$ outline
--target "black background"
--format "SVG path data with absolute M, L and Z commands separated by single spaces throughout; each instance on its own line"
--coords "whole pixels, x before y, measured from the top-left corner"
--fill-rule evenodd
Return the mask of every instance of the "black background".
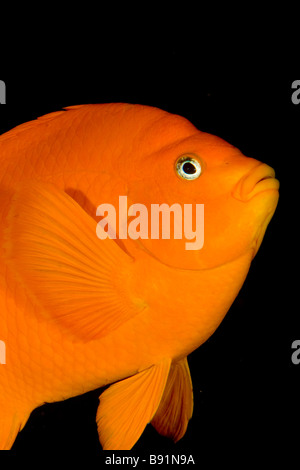
M 158 435 L 149 425 L 131 453 L 136 455 L 163 454 L 191 454 L 198 465 L 205 461 L 240 462 L 242 468 L 249 459 L 257 462 L 264 458 L 266 462 L 281 455 L 290 456 L 296 451 L 299 419 L 300 367 L 291 362 L 291 342 L 300 337 L 298 300 L 298 185 L 297 178 L 299 154 L 298 135 L 300 108 L 291 102 L 291 83 L 299 77 L 286 56 L 286 50 L 269 39 L 254 47 L 251 40 L 244 44 L 240 35 L 242 26 L 230 44 L 224 44 L 222 33 L 212 47 L 213 31 L 205 39 L 189 29 L 176 31 L 157 38 L 155 22 L 142 38 L 143 23 L 135 35 L 127 37 L 125 27 L 119 35 L 113 27 L 98 35 L 99 30 L 89 33 L 65 31 L 64 40 L 44 43 L 43 36 L 57 33 L 51 30 L 32 38 L 20 37 L 17 45 L 12 44 L 6 53 L 0 69 L 0 79 L 6 82 L 7 104 L 0 107 L 0 133 L 4 132 L 19 124 L 69 105 L 108 102 L 126 102 L 152 105 L 188 118 L 201 130 L 220 136 L 240 149 L 245 155 L 256 158 L 274 167 L 281 184 L 279 204 L 242 290 L 216 333 L 202 346 L 188 357 L 194 388 L 194 414 L 184 438 L 176 444 Z M 69 457 L 79 452 L 96 465 L 103 465 L 104 457 L 98 440 L 95 418 L 100 390 L 56 404 L 47 404 L 33 412 L 25 428 L 19 435 L 13 447 L 13 454 L 24 457 L 40 454 L 45 459 L 58 455 Z

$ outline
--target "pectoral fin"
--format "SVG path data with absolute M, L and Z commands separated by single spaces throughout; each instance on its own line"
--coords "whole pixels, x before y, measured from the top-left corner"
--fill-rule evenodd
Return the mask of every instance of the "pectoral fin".
M 100 404 L 98 408 L 96 417 L 100 441 L 104 450 L 130 450 L 138 440 L 144 429 L 151 420 L 158 407 L 165 388 L 170 367 L 170 360 L 166 360 L 158 364 L 137 374 L 110 386 L 100 397 Z
M 172 438 L 176 442 L 183 437 L 186 431 L 188 422 L 192 415 L 193 411 L 193 394 L 192 383 L 187 358 L 185 358 L 171 366 L 170 371 L 162 399 L 155 415 L 151 422 L 151 423 L 161 435 Z
M 96 235 L 96 222 L 67 194 L 51 185 L 46 185 L 39 183 L 32 183 L 28 185 L 22 185 L 14 195 L 4 231 L 5 235 L 5 260 L 14 273 L 14 277 L 19 280 L 34 302 L 39 306 L 38 310 L 46 315 L 49 320 L 58 322 L 81 340 L 88 340 L 98 338 L 110 332 L 140 312 L 145 306 L 142 300 L 135 297 L 126 284 L 133 278 L 134 260 L 119 247 L 115 241 L 108 238 L 101 240 Z

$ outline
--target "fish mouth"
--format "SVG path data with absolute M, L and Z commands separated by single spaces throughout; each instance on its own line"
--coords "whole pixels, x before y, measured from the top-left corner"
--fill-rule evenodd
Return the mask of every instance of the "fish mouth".
M 273 190 L 278 191 L 279 187 L 279 181 L 275 177 L 275 172 L 273 168 L 266 164 L 262 163 L 257 166 L 253 168 L 245 175 L 241 178 L 235 187 L 233 191 L 233 197 L 241 201 L 246 202 L 250 200 L 255 196 L 260 193 L 264 191 Z

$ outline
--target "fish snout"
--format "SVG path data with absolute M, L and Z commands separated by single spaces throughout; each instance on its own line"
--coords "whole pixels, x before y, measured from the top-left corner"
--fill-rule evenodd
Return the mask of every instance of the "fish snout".
M 244 202 L 248 201 L 258 194 L 264 191 L 270 190 L 274 190 L 278 191 L 279 187 L 279 181 L 275 177 L 275 172 L 273 168 L 266 164 L 260 163 L 244 175 L 238 182 L 233 191 L 233 197 Z

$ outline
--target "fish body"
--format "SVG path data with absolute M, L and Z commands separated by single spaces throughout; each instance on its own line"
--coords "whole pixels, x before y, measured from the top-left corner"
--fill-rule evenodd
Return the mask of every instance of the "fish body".
M 115 103 L 110 104 L 74 106 L 19 126 L 0 137 L 0 213 L 1 221 L 0 242 L 0 339 L 6 346 L 6 363 L 0 366 L 0 448 L 10 448 L 34 408 L 46 402 L 58 401 L 110 384 L 101 396 L 96 418 L 101 443 L 104 449 L 131 449 L 149 421 L 160 433 L 178 440 L 184 435 L 193 407 L 192 385 L 186 357 L 209 337 L 219 325 L 242 286 L 278 202 L 278 181 L 270 167 L 244 155 L 222 139 L 199 131 L 186 119 L 152 107 Z M 119 196 L 126 196 L 128 205 L 140 204 L 148 210 L 150 227 L 152 204 L 204 205 L 204 243 L 200 250 L 186 250 L 186 238 L 176 239 L 172 230 L 169 238 L 144 238 L 120 237 L 121 227 L 116 226 L 117 238 L 97 238 L 99 204 L 108 203 L 115 208 L 116 222 L 120 213 Z M 201 174 L 194 178 L 197 166 Z

